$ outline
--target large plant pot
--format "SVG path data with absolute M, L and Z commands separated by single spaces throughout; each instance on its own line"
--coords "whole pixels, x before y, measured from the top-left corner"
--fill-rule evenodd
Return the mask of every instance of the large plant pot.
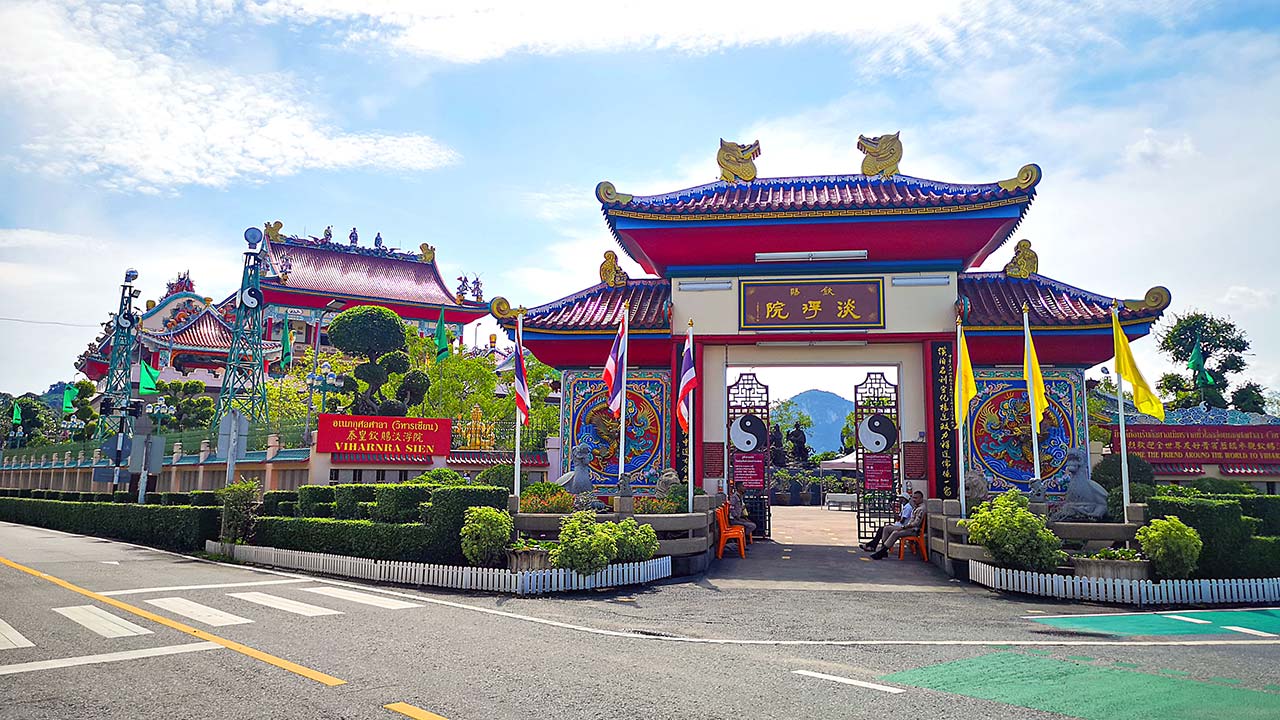
M 1074 563 L 1074 575 L 1078 577 L 1086 577 L 1106 579 L 1150 580 L 1151 576 L 1150 561 L 1109 560 L 1099 559 L 1075 558 Z
M 542 570 L 551 568 L 548 549 L 536 549 L 513 550 L 507 550 L 508 567 L 509 571 L 518 572 L 529 570 Z

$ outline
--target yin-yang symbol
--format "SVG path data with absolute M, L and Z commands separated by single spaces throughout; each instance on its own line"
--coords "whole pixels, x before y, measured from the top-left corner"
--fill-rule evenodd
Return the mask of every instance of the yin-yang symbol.
M 892 419 L 882 414 L 872 414 L 862 420 L 859 424 L 857 430 L 857 436 L 860 443 L 866 450 L 872 453 L 881 453 L 894 446 L 898 438 L 898 431 Z
M 256 308 L 261 304 L 262 298 L 262 294 L 260 290 L 256 288 L 251 287 L 245 289 L 241 294 L 241 301 L 247 308 Z
M 763 449 L 767 440 L 767 429 L 763 421 L 757 415 L 747 414 L 739 417 L 732 424 L 730 428 L 730 439 L 734 448 L 741 452 L 750 452 Z
M 117 315 L 115 322 L 116 326 L 122 329 L 127 329 L 133 326 L 134 320 L 133 316 L 127 313 Z

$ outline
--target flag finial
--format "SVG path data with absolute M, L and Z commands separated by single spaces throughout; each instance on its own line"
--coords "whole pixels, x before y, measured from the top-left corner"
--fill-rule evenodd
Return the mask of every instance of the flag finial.
M 1025 314 L 1029 312 L 1029 305 L 1028 303 L 1024 301 L 1022 305 L 1022 312 Z
M 694 322 L 692 318 L 691 317 L 688 321 L 688 325 L 691 329 L 694 325 Z

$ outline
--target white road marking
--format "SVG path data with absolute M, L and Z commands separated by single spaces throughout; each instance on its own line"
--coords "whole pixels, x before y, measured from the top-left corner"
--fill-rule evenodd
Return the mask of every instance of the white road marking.
M 1159 616 L 1195 624 L 1211 624 L 1210 621 L 1196 618 L 1187 617 L 1182 615 L 1172 614 L 1160 614 Z
M 803 670 L 793 670 L 792 673 L 807 676 L 879 691 L 894 694 L 906 693 L 905 689 L 893 687 L 837 676 Z
M 22 648 L 35 646 L 31 642 L 11 626 L 4 621 L 0 619 L 0 650 Z
M 293 584 L 312 581 L 308 579 L 285 579 L 283 580 L 253 581 L 243 582 L 177 586 L 169 586 L 120 590 L 101 592 L 97 593 L 104 596 L 116 596 L 177 591 L 227 588 Z
M 229 593 L 230 596 L 261 605 L 308 617 L 344 614 L 340 611 L 304 603 L 286 598 L 259 592 L 248 592 L 244 593 Z
M 1067 618 L 1084 617 L 1150 615 L 1159 613 L 1136 611 L 1134 612 L 1109 612 L 1084 614 L 1080 613 L 1074 613 L 1055 615 L 1043 615 L 1037 617 L 1046 618 Z M 1221 609 L 1189 610 L 1180 611 L 1184 616 L 1196 613 L 1219 612 L 1249 612 L 1271 610 L 1280 610 L 1280 607 L 1251 607 L 1247 608 Z M 1025 615 L 1022 619 L 1030 619 Z
M 85 605 L 52 609 L 62 615 L 104 637 L 111 638 L 151 634 L 152 631 L 116 616 L 94 605 Z
M 1280 637 L 1275 634 L 1238 626 L 1222 626 L 1224 629 L 1260 637 L 1271 638 Z
M 318 587 L 314 588 L 303 588 L 304 591 L 387 609 L 404 609 L 418 607 L 422 607 L 422 605 L 369 594 L 338 587 Z
M 148 599 L 147 603 L 211 626 L 222 626 L 253 623 L 252 620 L 221 611 L 217 609 L 178 597 Z
M 117 561 L 100 561 L 101 564 L 105 564 L 119 566 L 121 562 Z
M 0 676 L 43 670 L 114 662 L 134 659 L 178 654 L 217 649 L 223 647 L 213 642 L 198 642 L 186 644 L 150 648 L 110 653 L 23 663 L 0 666 Z

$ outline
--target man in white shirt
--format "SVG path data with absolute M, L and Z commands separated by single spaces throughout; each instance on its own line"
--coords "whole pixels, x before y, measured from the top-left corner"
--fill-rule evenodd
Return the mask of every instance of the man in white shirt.
M 923 504 L 924 500 L 923 493 L 917 489 L 912 495 L 909 501 L 903 503 L 899 521 L 885 525 L 878 530 L 872 541 L 861 546 L 864 551 L 874 553 L 872 557 L 878 559 L 883 558 L 898 540 L 902 537 L 910 537 L 918 532 L 924 517 Z

